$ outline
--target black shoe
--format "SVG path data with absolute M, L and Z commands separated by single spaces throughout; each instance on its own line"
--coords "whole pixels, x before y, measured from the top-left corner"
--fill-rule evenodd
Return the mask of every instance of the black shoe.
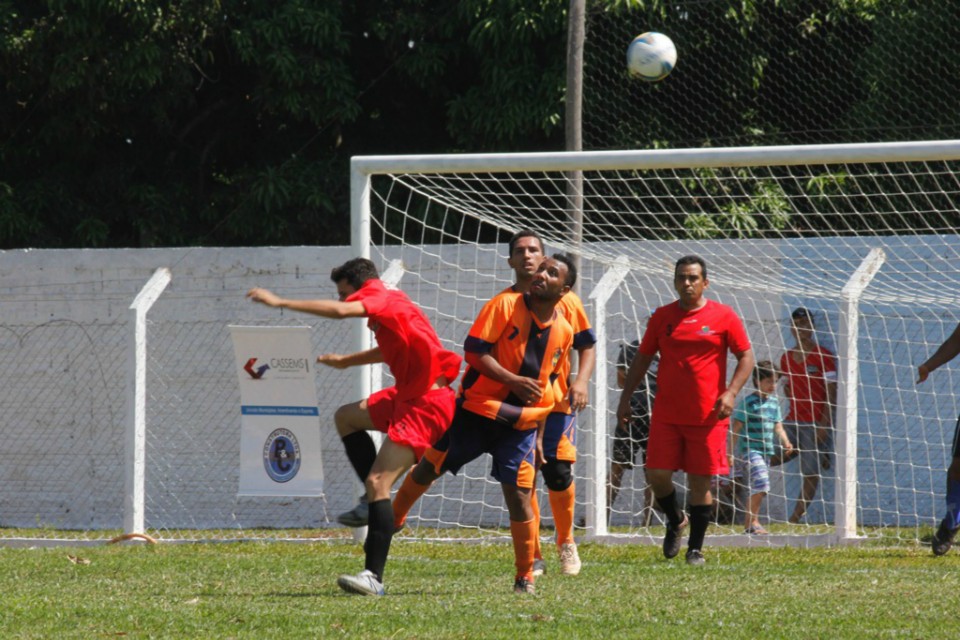
M 532 579 L 525 577 L 516 578 L 514 586 L 514 594 L 535 594 L 535 587 Z
M 699 549 L 689 549 L 686 554 L 686 564 L 692 566 L 701 566 L 705 565 L 705 559 L 702 553 Z
M 932 541 L 932 551 L 935 556 L 943 556 L 951 549 L 953 541 L 959 528 L 949 528 L 946 518 L 941 522 L 937 531 L 934 535 Z
M 685 514 L 683 521 L 675 528 L 671 526 L 668 521 L 666 528 L 666 533 L 663 542 L 663 553 L 666 559 L 671 559 L 677 556 L 681 548 L 681 540 L 682 534 L 689 521 Z

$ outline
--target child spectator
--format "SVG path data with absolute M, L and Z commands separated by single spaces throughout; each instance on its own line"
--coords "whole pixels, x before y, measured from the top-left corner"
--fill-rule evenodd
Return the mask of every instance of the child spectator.
M 793 448 L 783 428 L 781 408 L 775 393 L 777 373 L 771 362 L 766 360 L 757 363 L 753 373 L 753 381 L 757 390 L 741 400 L 732 415 L 730 454 L 730 467 L 735 468 L 734 480 L 742 479 L 750 489 L 744 519 L 745 533 L 759 535 L 768 533 L 760 524 L 758 516 L 761 505 L 770 488 L 768 462 L 774 451 L 774 435 L 782 443 L 784 454 L 789 454 Z

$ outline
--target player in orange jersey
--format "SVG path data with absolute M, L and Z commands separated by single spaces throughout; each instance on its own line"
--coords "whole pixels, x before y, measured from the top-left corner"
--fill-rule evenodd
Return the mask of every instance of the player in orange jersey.
M 464 465 L 487 452 L 494 458 L 491 475 L 500 482 L 511 523 L 516 569 L 514 589 L 518 593 L 534 593 L 533 565 L 535 540 L 538 534 L 531 498 L 537 465 L 542 459 L 542 434 L 547 417 L 554 409 L 559 391 L 557 379 L 574 341 L 573 328 L 556 307 L 575 282 L 576 268 L 569 256 L 559 254 L 540 262 L 528 293 L 504 292 L 489 300 L 475 320 L 464 346 L 468 367 L 461 384 L 457 411 L 450 428 L 406 478 L 393 502 L 397 525 L 402 523 L 409 508 L 444 471 L 455 473 Z
M 558 403 L 547 419 L 543 439 L 544 461 L 540 468 L 547 488 L 556 531 L 556 544 L 559 555 L 561 575 L 577 575 L 582 567 L 573 533 L 575 501 L 575 489 L 572 466 L 576 461 L 576 413 L 586 407 L 589 397 L 589 380 L 594 369 L 596 353 L 596 338 L 581 300 L 574 291 L 570 291 L 561 299 L 558 308 L 574 329 L 573 349 L 578 353 L 578 370 L 575 378 L 571 380 L 571 358 L 565 358 L 558 380 L 559 392 Z M 543 241 L 533 230 L 522 230 L 510 237 L 508 263 L 515 272 L 515 284 L 506 290 L 523 293 L 528 291 L 543 255 Z M 542 575 L 547 567 L 540 548 L 539 534 L 536 539 L 534 576 Z M 532 494 L 539 532 L 540 512 L 535 490 Z

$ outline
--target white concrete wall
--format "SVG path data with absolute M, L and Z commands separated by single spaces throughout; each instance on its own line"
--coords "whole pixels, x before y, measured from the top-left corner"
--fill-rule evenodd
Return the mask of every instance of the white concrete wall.
M 0 391 L 0 526 L 98 529 L 122 526 L 126 322 L 129 303 L 157 267 L 170 267 L 174 279 L 149 316 L 147 527 L 323 527 L 355 502 L 357 486 L 330 420 L 336 406 L 352 399 L 349 373 L 321 370 L 317 377 L 326 481 L 325 495 L 314 499 L 236 498 L 240 405 L 227 324 L 305 324 L 312 327 L 316 352 L 340 352 L 350 349 L 347 325 L 249 304 L 242 295 L 253 286 L 271 287 L 289 297 L 332 297 L 329 270 L 352 256 L 347 247 L 295 247 L 287 248 L 19 251 L 0 252 L 0 345 L 8 373 Z M 912 384 L 913 369 L 956 325 L 956 306 L 891 301 L 885 293 L 865 303 L 860 346 L 864 367 L 860 416 L 861 519 L 870 524 L 930 523 L 941 509 L 946 453 L 957 412 L 952 393 L 954 382 L 948 367 L 920 390 Z M 804 303 L 817 311 L 825 343 L 832 344 L 837 323 L 836 300 L 823 297 L 824 281 L 806 288 L 797 273 L 816 278 L 812 258 L 791 255 L 789 243 L 739 243 L 735 266 L 726 242 L 711 255 L 702 243 L 697 249 L 710 261 L 713 297 L 736 307 L 745 320 L 759 358 L 777 359 L 789 340 L 785 327 L 790 308 Z M 388 247 L 373 257 L 380 264 L 399 256 L 408 270 L 399 286 L 427 310 L 447 345 L 458 350 L 481 303 L 511 282 L 503 247 L 449 245 L 442 247 Z M 488 480 L 489 461 L 481 459 L 466 468 L 460 478 L 446 478 L 415 511 L 424 524 L 505 525 L 500 488 Z M 606 309 L 610 339 L 636 335 L 648 310 L 675 298 L 669 282 L 670 262 L 662 259 L 645 271 L 634 271 Z M 796 480 L 777 475 L 769 506 L 771 517 L 784 518 L 796 491 Z M 752 284 L 767 277 L 777 292 L 788 282 L 797 293 L 788 297 L 734 284 L 746 276 Z M 599 263 L 584 261 L 581 290 L 584 300 L 604 269 Z M 611 410 L 616 406 L 614 367 L 618 344 L 610 343 L 599 351 L 610 359 L 608 387 Z M 811 520 L 832 519 L 832 487 L 828 480 Z M 617 505 L 637 511 L 640 482 L 634 473 Z M 916 260 L 916 246 L 894 240 L 886 248 L 895 259 Z M 881 293 L 902 288 L 892 267 L 879 284 Z M 658 243 L 661 255 L 673 256 L 688 252 L 682 244 Z M 580 418 L 584 429 L 593 428 L 591 411 Z M 614 257 L 619 247 L 610 244 L 601 253 Z M 936 267 L 936 248 L 923 258 Z M 611 429 L 612 416 L 601 422 Z

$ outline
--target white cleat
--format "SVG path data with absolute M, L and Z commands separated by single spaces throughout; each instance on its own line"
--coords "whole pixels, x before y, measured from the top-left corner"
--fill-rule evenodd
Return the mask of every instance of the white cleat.
M 383 585 L 370 570 L 365 570 L 356 576 L 350 575 L 342 575 L 338 578 L 337 583 L 340 588 L 347 592 L 362 595 L 380 596 L 384 595 L 384 589 Z
M 581 569 L 582 564 L 578 554 L 577 546 L 574 542 L 562 544 L 559 551 L 561 571 L 561 575 L 578 575 Z

